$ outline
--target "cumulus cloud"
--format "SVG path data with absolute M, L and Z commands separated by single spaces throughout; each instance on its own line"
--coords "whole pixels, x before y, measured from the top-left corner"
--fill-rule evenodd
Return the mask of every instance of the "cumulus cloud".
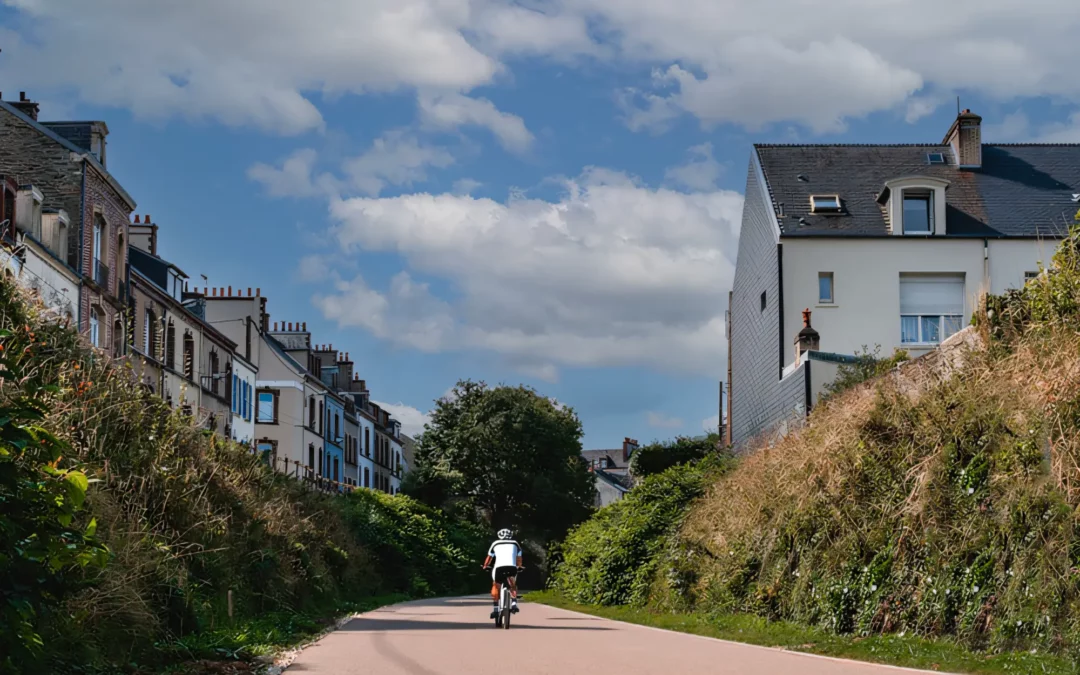
M 333 192 L 335 188 L 335 181 L 329 176 L 325 174 L 313 178 L 313 170 L 318 157 L 315 149 L 305 148 L 296 151 L 282 161 L 280 167 L 259 162 L 252 165 L 247 172 L 249 179 L 262 184 L 267 195 L 274 197 L 310 197 Z
M 525 3 L 509 0 L 239 0 L 230 2 L 31 0 L 4 0 L 19 13 L 18 31 L 0 29 L 4 50 L 0 80 L 43 90 L 43 97 L 74 90 L 84 102 L 130 108 L 138 118 L 157 119 L 179 116 L 290 134 L 322 128 L 324 119 L 314 102 L 320 97 L 405 89 L 418 92 L 425 116 L 438 125 L 469 124 L 490 128 L 504 145 L 517 151 L 532 141 L 521 119 L 499 111 L 487 100 L 465 96 L 478 87 L 502 84 L 512 73 L 505 59 L 526 56 L 573 62 L 583 57 L 616 68 L 657 68 L 661 75 L 651 86 L 630 94 L 637 104 L 627 123 L 649 129 L 688 112 L 708 124 L 731 122 L 752 128 L 774 122 L 796 122 L 819 132 L 842 129 L 846 119 L 893 108 L 910 120 L 926 115 L 934 96 L 962 90 L 1001 99 L 1044 96 L 1080 103 L 1080 82 L 1073 67 L 1080 59 L 1080 5 L 1070 0 L 1018 3 L 1013 0 L 956 1 L 902 0 L 889 4 L 846 2 L 812 7 L 798 0 L 749 3 L 738 0 L 553 0 Z
M 718 432 L 720 421 L 720 415 L 715 415 L 702 420 L 702 428 L 706 433 Z
M 696 191 L 707 191 L 715 188 L 716 180 L 721 176 L 722 166 L 713 158 L 713 148 L 711 143 L 706 143 L 692 147 L 687 151 L 691 157 L 687 163 L 667 169 L 665 173 L 665 179 L 670 182 Z
M 464 126 L 476 126 L 485 127 L 493 133 L 504 148 L 513 152 L 523 152 L 529 149 L 535 139 L 519 116 L 499 111 L 490 100 L 479 98 L 472 98 L 456 93 L 437 94 L 424 94 L 419 97 L 419 104 L 422 122 L 429 128 L 438 129 L 454 129 Z
M 593 169 L 564 182 L 564 195 L 553 201 L 514 196 L 503 202 L 452 194 L 409 194 L 396 197 L 335 199 L 329 208 L 341 250 L 389 251 L 403 256 L 411 272 L 446 280 L 455 292 L 451 299 L 441 298 L 407 272 L 397 275 L 386 288 L 372 288 L 361 276 L 339 282 L 333 293 L 316 296 L 314 302 L 324 315 L 344 326 L 358 326 L 384 339 L 424 351 L 483 349 L 502 355 L 523 373 L 553 379 L 556 366 L 642 365 L 685 372 L 714 372 L 722 366 L 724 290 L 732 280 L 742 196 L 723 190 L 689 194 L 663 188 L 653 189 L 622 173 Z
M 1080 143 L 1080 112 L 1073 113 L 1065 120 L 1034 125 L 1024 111 L 1017 111 L 1007 115 L 998 123 L 984 124 L 984 138 L 986 142 L 1025 142 L 1048 143 Z
M 425 413 L 416 408 L 400 402 L 396 403 L 389 403 L 377 401 L 372 401 L 377 405 L 388 411 L 393 418 L 401 423 L 402 432 L 415 439 L 424 429 L 424 425 L 430 422 L 430 413 Z
M 678 428 L 683 426 L 683 420 L 659 412 L 649 411 L 647 414 L 647 422 L 651 427 L 665 429 L 671 429 Z

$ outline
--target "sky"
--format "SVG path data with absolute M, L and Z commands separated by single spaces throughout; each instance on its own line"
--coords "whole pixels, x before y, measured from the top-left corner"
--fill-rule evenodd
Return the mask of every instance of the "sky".
M 1079 142 L 1080 132 L 1080 4 L 1072 0 L 757 0 L 229 0 L 0 0 L 0 90 L 9 101 L 21 90 L 42 104 L 41 119 L 99 119 L 108 122 L 108 168 L 159 226 L 159 251 L 201 285 L 262 288 L 273 321 L 307 322 L 316 342 L 348 351 L 378 400 L 415 433 L 437 399 L 460 378 L 531 387 L 575 409 L 583 421 L 585 448 L 618 447 L 626 435 L 647 442 L 717 427 L 719 384 L 726 372 L 725 309 L 736 261 L 742 198 L 752 143 L 940 142 L 960 104 L 982 115 L 986 142 Z

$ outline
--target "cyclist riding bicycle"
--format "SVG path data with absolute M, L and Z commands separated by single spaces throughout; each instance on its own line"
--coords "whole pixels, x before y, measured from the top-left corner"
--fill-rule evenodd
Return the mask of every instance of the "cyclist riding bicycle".
M 496 618 L 498 613 L 500 583 L 508 582 L 511 592 L 511 612 L 518 613 L 517 601 L 516 576 L 523 560 L 521 547 L 513 538 L 513 531 L 505 528 L 498 531 L 497 535 L 498 539 L 490 547 L 482 569 L 488 569 L 494 558 L 494 564 L 492 574 L 493 582 L 491 593 L 494 603 L 494 608 L 491 615 L 492 619 Z

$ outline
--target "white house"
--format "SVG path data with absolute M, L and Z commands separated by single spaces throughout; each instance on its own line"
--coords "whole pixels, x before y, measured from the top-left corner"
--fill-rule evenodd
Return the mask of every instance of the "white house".
M 22 255 L 17 277 L 23 285 L 35 290 L 46 305 L 55 312 L 60 319 L 77 320 L 80 280 L 78 273 L 68 263 L 68 237 L 70 226 L 70 216 L 62 209 L 43 209 L 44 194 L 33 185 L 19 187 L 16 203 L 16 227 L 17 247 Z
M 1048 262 L 1079 207 L 1072 195 L 1080 192 L 1080 145 L 982 145 L 980 117 L 965 110 L 958 116 L 941 143 L 906 145 L 755 145 L 750 161 L 737 262 L 728 315 L 729 368 L 728 425 L 731 443 L 738 445 L 808 413 L 839 364 L 856 352 L 880 346 L 883 356 L 901 348 L 918 357 L 969 323 L 981 296 L 1020 286 Z

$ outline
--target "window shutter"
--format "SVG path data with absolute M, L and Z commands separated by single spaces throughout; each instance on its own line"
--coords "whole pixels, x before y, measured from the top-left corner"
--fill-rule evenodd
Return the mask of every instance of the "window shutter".
M 900 277 L 900 314 L 905 315 L 964 315 L 964 277 L 956 275 L 910 275 Z

